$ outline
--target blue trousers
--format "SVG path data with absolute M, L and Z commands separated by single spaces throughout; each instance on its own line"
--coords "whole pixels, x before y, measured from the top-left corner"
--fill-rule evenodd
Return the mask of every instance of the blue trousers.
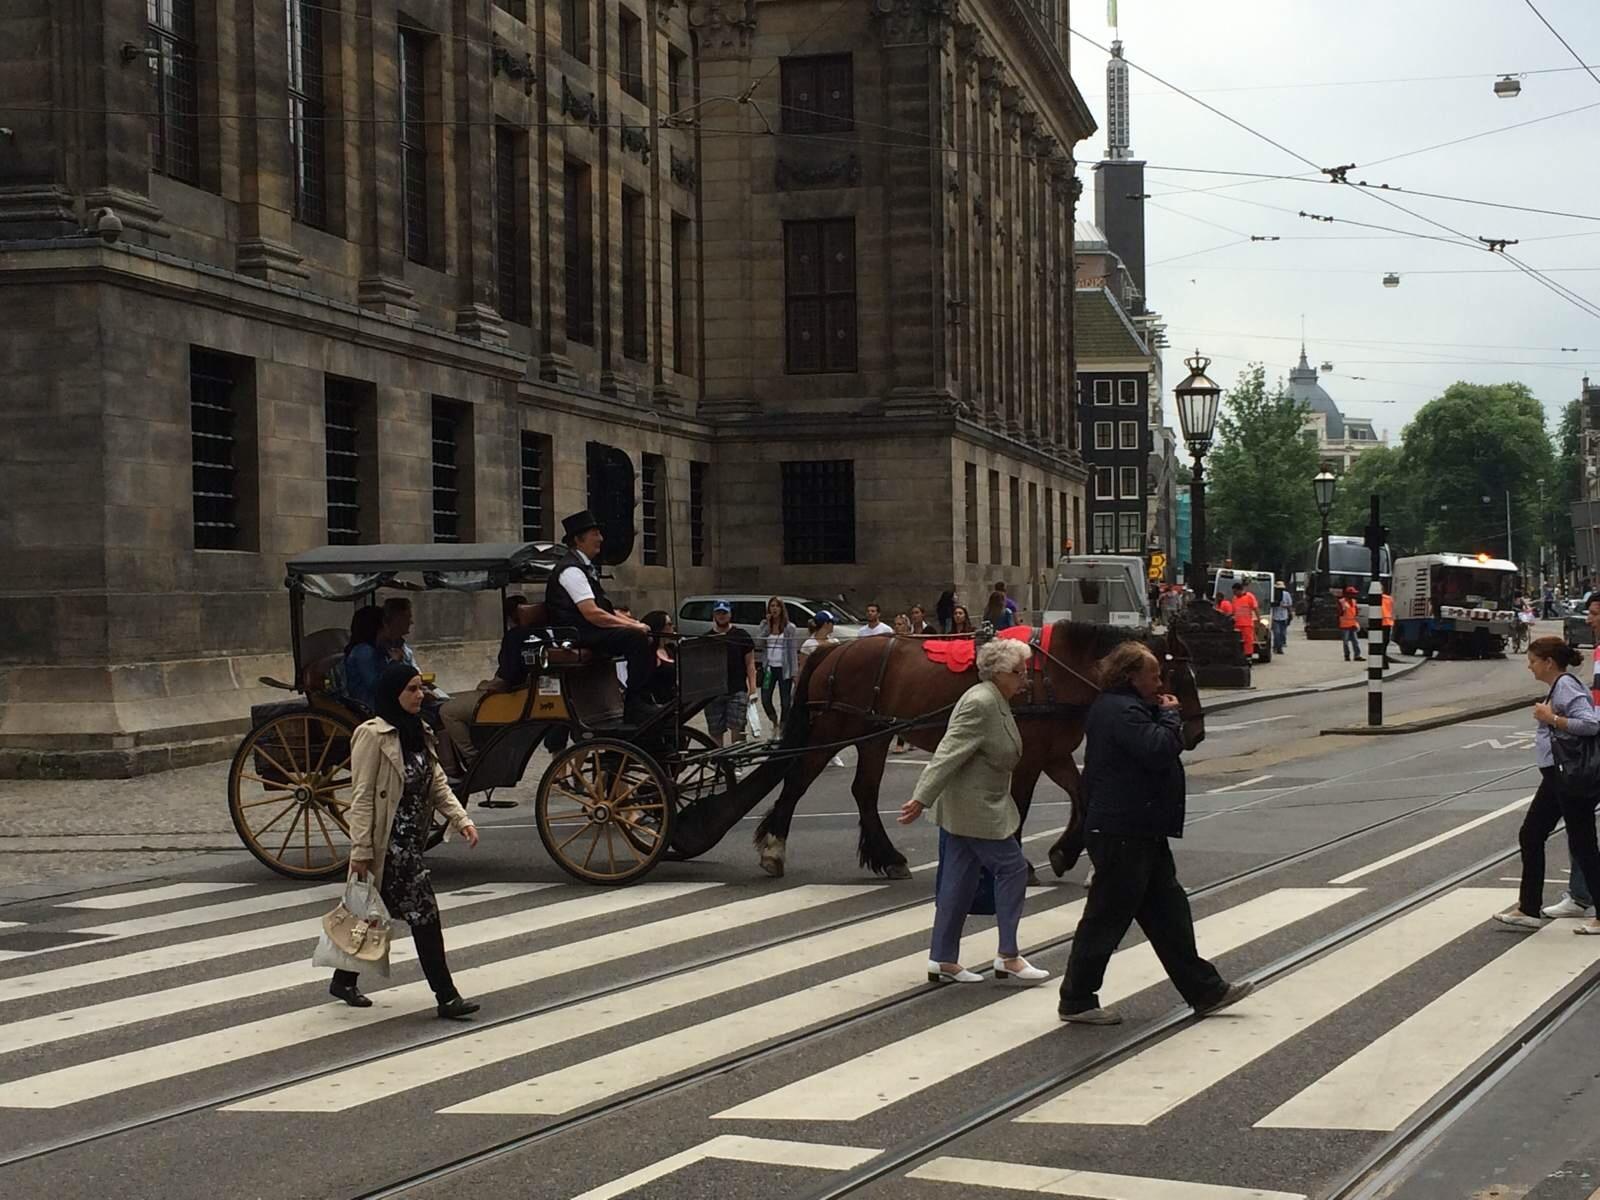
M 1023 907 L 1028 865 L 1019 843 L 1013 836 L 998 840 L 965 837 L 951 834 L 945 838 L 930 956 L 934 962 L 958 963 L 962 929 L 978 887 L 981 870 L 988 869 L 995 878 L 995 895 L 1000 957 L 1011 957 L 1019 954 L 1017 931 Z
M 1341 634 L 1346 661 L 1352 658 L 1363 658 L 1359 629 L 1341 629 Z
M 1273 647 L 1274 653 L 1283 653 L 1286 647 L 1289 619 L 1276 619 L 1272 621 L 1273 639 Z

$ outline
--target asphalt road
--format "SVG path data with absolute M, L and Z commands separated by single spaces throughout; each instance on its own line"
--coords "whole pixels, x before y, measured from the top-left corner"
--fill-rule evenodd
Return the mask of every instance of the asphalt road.
M 1514 888 L 1516 823 L 1534 782 L 1528 718 L 1519 712 L 1392 738 L 1322 737 L 1319 730 L 1363 718 L 1360 690 L 1256 703 L 1215 715 L 1191 766 L 1188 831 L 1176 850 L 1206 952 L 1228 976 L 1260 978 L 1260 992 L 1225 1016 L 1188 1020 L 1136 932 L 1113 961 L 1106 988 L 1128 1019 L 1117 1029 L 1066 1028 L 1056 1020 L 1054 989 L 932 988 L 922 981 L 937 833 L 926 823 L 891 833 L 917 870 L 910 882 L 876 881 L 858 868 L 848 768 L 829 770 L 800 809 L 781 882 L 759 875 L 745 825 L 702 860 L 661 866 L 644 885 L 610 892 L 567 882 L 540 850 L 527 808 L 485 813 L 479 851 L 452 842 L 431 855 L 458 985 L 485 1006 L 474 1024 L 439 1023 L 414 962 L 399 952 L 391 979 L 365 981 L 377 1004 L 364 1012 L 330 1004 L 309 948 L 332 891 L 278 881 L 251 861 L 214 860 L 202 871 L 76 890 L 0 909 L 0 1196 L 81 1197 L 621 1197 L 1000 1196 L 1010 1192 L 1167 1200 L 1326 1195 L 1595 969 L 1600 943 L 1558 924 L 1527 938 L 1489 923 Z M 1431 664 L 1391 688 L 1390 711 L 1443 709 L 1528 688 L 1518 662 Z M 1021 933 L 1034 961 L 1059 975 L 1084 889 L 1082 868 L 1031 893 Z M 1421 1170 L 1399 1180 L 1394 1196 L 1461 1196 L 1497 1182 Z M 1062 794 L 1043 783 L 1028 833 L 1036 860 L 1065 817 Z M 892 758 L 879 807 L 891 812 L 910 791 L 921 755 Z M 973 918 L 963 950 L 976 967 L 994 951 L 991 919 Z M 1546 1091 L 1534 1078 L 1515 1109 L 1529 1123 Z M 1562 1058 L 1574 1076 L 1594 1050 L 1579 1039 Z M 1552 843 L 1552 900 L 1566 852 Z

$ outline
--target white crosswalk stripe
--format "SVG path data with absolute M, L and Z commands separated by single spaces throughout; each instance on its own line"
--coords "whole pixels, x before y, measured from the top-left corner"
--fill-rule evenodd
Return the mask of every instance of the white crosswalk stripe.
M 247 882 L 188 882 L 141 890 L 88 897 L 64 903 L 60 907 L 100 910 L 124 909 L 238 889 L 252 885 Z

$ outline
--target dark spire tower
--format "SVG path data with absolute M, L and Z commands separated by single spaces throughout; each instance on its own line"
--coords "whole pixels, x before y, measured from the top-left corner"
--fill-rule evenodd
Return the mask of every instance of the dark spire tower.
M 1129 100 L 1129 68 L 1122 55 L 1123 42 L 1114 39 L 1107 68 L 1107 118 L 1108 140 L 1105 159 L 1096 165 L 1094 203 L 1096 224 L 1104 234 L 1109 248 L 1121 259 L 1139 292 L 1129 310 L 1139 316 L 1147 311 L 1146 301 L 1143 161 L 1132 159 Z

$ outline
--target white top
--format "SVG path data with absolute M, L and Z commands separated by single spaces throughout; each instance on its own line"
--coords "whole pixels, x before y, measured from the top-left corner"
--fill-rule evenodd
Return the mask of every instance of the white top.
M 802 658 L 807 656 L 817 649 L 822 644 L 814 637 L 808 637 L 801 646 L 799 654 Z M 825 644 L 829 645 L 834 644 L 832 639 Z
M 861 626 L 858 636 L 862 637 L 885 636 L 893 636 L 894 632 L 893 627 L 880 621 L 875 624 L 865 624 Z
M 558 578 L 558 582 L 575 605 L 595 599 L 595 594 L 585 571 L 578 566 L 572 566 L 565 569 Z M 591 565 L 591 560 L 580 550 L 574 550 L 585 565 Z
M 781 668 L 785 667 L 785 639 L 787 631 L 783 634 L 770 634 L 766 640 L 766 651 L 765 658 L 767 666 Z

